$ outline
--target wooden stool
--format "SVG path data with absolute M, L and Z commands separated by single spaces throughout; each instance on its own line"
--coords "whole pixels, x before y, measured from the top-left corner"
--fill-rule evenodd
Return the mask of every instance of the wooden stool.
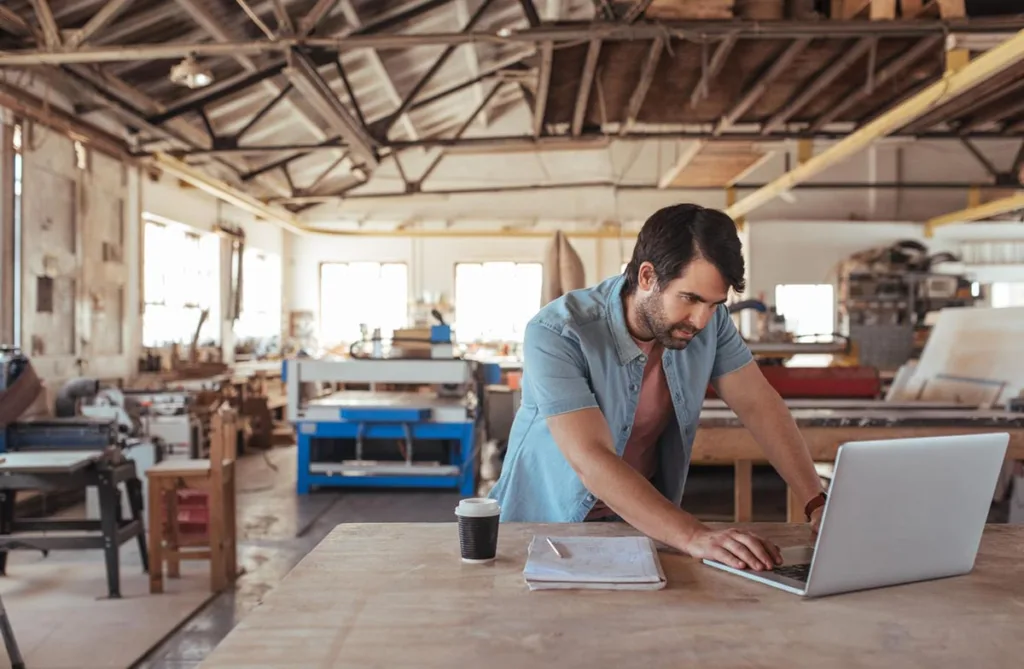
M 163 593 L 163 566 L 166 561 L 168 577 L 180 577 L 180 560 L 205 559 L 210 561 L 212 592 L 219 592 L 234 582 L 237 573 L 235 476 L 237 412 L 224 404 L 211 415 L 210 459 L 174 459 L 162 461 L 146 471 L 149 484 L 149 572 L 151 593 Z M 202 490 L 208 494 L 208 518 L 205 532 L 197 535 L 180 533 L 177 492 L 182 489 Z

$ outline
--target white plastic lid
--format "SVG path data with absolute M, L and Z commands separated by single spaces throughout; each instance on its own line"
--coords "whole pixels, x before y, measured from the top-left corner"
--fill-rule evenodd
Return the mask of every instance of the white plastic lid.
M 500 514 L 500 506 L 496 500 L 488 498 L 468 498 L 460 501 L 458 506 L 455 511 L 456 515 L 467 517 L 488 517 Z

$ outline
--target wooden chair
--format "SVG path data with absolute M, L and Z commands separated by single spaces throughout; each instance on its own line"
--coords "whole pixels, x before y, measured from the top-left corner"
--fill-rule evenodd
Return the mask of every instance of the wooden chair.
M 150 593 L 163 593 L 163 568 L 166 561 L 168 577 L 180 577 L 180 560 L 205 559 L 210 561 L 212 592 L 219 592 L 234 582 L 237 573 L 235 475 L 237 420 L 237 412 L 224 403 L 210 417 L 210 459 L 173 459 L 162 461 L 147 470 L 149 489 L 149 517 Z M 208 513 L 204 533 L 181 533 L 178 501 L 180 490 L 196 490 L 206 492 Z

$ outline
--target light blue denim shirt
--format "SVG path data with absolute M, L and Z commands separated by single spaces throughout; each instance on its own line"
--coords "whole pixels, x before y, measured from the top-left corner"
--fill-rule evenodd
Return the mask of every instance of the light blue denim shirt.
M 525 331 L 521 405 L 513 422 L 501 475 L 490 494 L 500 505 L 502 522 L 582 522 L 596 502 L 596 497 L 587 490 L 554 441 L 545 421 L 550 416 L 598 406 L 607 420 L 620 458 L 629 438 L 638 401 L 646 358 L 627 330 L 621 294 L 626 284 L 623 274 L 586 289 L 571 292 L 548 304 L 528 323 Z M 753 359 L 724 306 L 720 306 L 709 323 L 683 350 L 665 350 L 662 362 L 676 415 L 659 440 L 659 468 L 653 484 L 675 505 L 680 505 L 701 408 L 709 381 L 744 366 Z

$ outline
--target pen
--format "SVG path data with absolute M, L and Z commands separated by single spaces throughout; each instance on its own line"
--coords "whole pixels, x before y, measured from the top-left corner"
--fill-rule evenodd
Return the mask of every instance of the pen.
M 546 540 L 548 544 L 554 552 L 560 559 L 564 557 L 557 547 L 552 541 L 550 537 L 547 537 Z

